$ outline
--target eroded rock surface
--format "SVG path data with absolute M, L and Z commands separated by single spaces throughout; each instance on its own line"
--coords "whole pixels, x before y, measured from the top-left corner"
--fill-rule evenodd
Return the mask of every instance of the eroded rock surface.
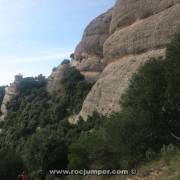
M 109 36 L 109 32 L 112 14 L 112 9 L 94 19 L 87 27 L 84 32 L 84 34 L 81 41 L 77 46 L 75 52 L 75 58 L 77 59 L 81 59 L 86 58 L 87 60 L 87 56 L 95 55 L 100 57 L 103 56 L 103 45 L 105 41 Z
M 144 19 L 159 13 L 179 3 L 180 3 L 180 0 L 117 0 L 116 4 L 113 10 L 112 17 L 111 25 L 110 29 L 111 33 L 120 28 L 122 28 L 128 26 L 141 19 Z
M 177 4 L 157 14 L 151 16 L 145 19 L 141 19 L 126 27 L 121 29 L 117 29 L 106 41 L 104 44 L 104 57 L 111 60 L 112 59 L 118 57 L 123 57 L 124 55 L 133 54 L 137 54 L 148 51 L 148 50 L 157 49 L 164 47 L 169 43 L 171 39 L 180 26 L 180 4 Z
M 22 75 L 17 75 L 15 76 L 15 80 L 14 82 L 9 85 L 11 86 L 6 87 L 5 90 L 5 95 L 2 102 L 1 107 L 1 112 L 0 121 L 3 121 L 7 115 L 8 113 L 8 105 L 15 96 L 18 95 L 19 91 L 18 88 L 19 90 L 19 85 L 22 79 L 23 79 Z
M 98 75 L 94 75 L 96 74 L 100 74 L 98 73 L 103 71 L 104 66 L 103 62 L 101 60 L 103 57 L 103 45 L 106 40 L 109 36 L 110 25 L 112 16 L 112 8 L 105 13 L 101 15 L 96 18 L 89 24 L 85 30 L 81 41 L 77 46 L 74 53 L 75 60 L 77 61 L 76 65 L 75 65 L 77 69 L 85 75 L 86 79 L 92 81 L 96 81 Z
M 144 53 L 140 55 L 130 55 L 120 59 L 118 59 L 112 63 L 107 66 L 104 70 L 99 79 L 93 87 L 91 91 L 84 102 L 83 107 L 79 115 L 86 119 L 88 116 L 93 114 L 93 112 L 98 112 L 104 115 L 109 114 L 113 112 L 117 112 L 121 110 L 120 103 L 120 99 L 125 90 L 128 86 L 130 80 L 134 72 L 136 72 L 139 67 L 140 66 L 150 58 L 164 56 L 165 52 L 165 49 L 161 49 L 157 50 L 153 50 L 146 53 Z
M 66 70 L 69 66 L 69 64 L 63 64 L 65 65 L 60 65 L 56 68 L 53 69 L 53 71 L 49 77 L 48 76 L 47 90 L 50 94 L 59 89 L 61 85 L 60 81 L 61 81 L 63 77 L 64 71 L 66 71 Z
M 164 56 L 166 51 L 166 46 L 171 40 L 180 27 L 180 0 L 117 0 L 115 6 L 110 10 L 94 19 L 87 27 L 85 30 L 81 41 L 76 48 L 70 65 L 75 67 L 85 76 L 88 81 L 96 82 L 92 89 L 85 100 L 81 111 L 77 117 L 81 116 L 85 119 L 95 111 L 105 115 L 114 112 L 120 111 L 120 100 L 121 96 L 127 87 L 132 76 L 142 64 L 152 57 Z M 62 70 L 62 66 L 49 77 L 49 89 L 55 87 L 61 76 Z M 76 122 L 77 118 L 72 118 Z
M 103 48 L 103 54 L 101 62 L 105 68 L 85 100 L 81 111 L 79 115 L 85 119 L 95 111 L 99 112 L 101 114 L 111 114 L 109 113 L 120 111 L 120 100 L 121 96 L 127 87 L 132 76 L 142 64 L 152 57 L 164 56 L 166 51 L 166 46 L 171 40 L 180 27 L 180 0 L 118 0 L 112 10 L 112 16 L 110 26 L 108 30 L 109 32 L 109 37 L 104 41 Z M 88 58 L 88 53 L 85 54 Z

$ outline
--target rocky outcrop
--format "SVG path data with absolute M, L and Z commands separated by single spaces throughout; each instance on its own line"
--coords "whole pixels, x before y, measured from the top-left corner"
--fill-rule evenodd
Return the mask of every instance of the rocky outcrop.
M 113 58 L 122 57 L 129 54 L 136 54 L 148 51 L 148 50 L 157 49 L 164 47 L 168 43 L 169 43 L 171 39 L 177 30 L 180 26 L 180 4 L 177 4 L 157 14 L 151 16 L 145 19 L 141 19 L 136 21 L 132 24 L 129 26 L 123 27 L 125 28 L 118 29 L 108 38 L 104 44 L 104 57 L 112 60 Z
M 76 48 L 74 55 L 75 55 L 75 59 L 80 59 L 78 60 L 85 58 L 87 59 L 88 57 L 86 56 L 94 56 L 94 55 L 102 57 L 103 55 L 103 45 L 105 41 L 109 36 L 109 30 L 111 21 L 112 13 L 112 9 L 94 19 L 87 27 L 84 32 L 84 34 L 81 41 L 77 47 Z
M 94 19 L 87 27 L 84 32 L 84 34 L 81 41 L 77 46 L 74 53 L 74 56 L 76 63 L 73 62 L 73 66 L 75 63 L 76 68 L 85 75 L 86 79 L 92 81 L 92 82 L 96 81 L 97 78 L 99 74 L 103 70 L 104 66 L 103 62 L 101 60 L 103 56 L 103 45 L 106 40 L 109 36 L 109 32 L 112 14 L 112 9 L 110 9 L 110 10 Z
M 56 68 L 53 69 L 53 71 L 49 77 L 48 76 L 47 90 L 50 94 L 53 93 L 53 92 L 58 90 L 61 86 L 61 85 L 60 81 L 62 80 L 64 72 L 69 66 L 69 64 L 63 64 L 65 65 L 60 65 Z
M 164 56 L 166 51 L 166 45 L 170 42 L 174 35 L 180 27 L 180 0 L 128 0 L 118 0 L 114 8 L 110 11 L 111 19 L 110 25 L 106 26 L 106 32 L 109 32 L 109 36 L 105 38 L 104 42 L 100 44 L 103 46 L 103 54 L 99 56 L 100 60 L 99 60 L 102 69 L 104 68 L 103 72 L 98 75 L 100 76 L 84 102 L 80 115 L 85 119 L 95 111 L 96 111 L 102 114 L 109 114 L 112 112 L 120 111 L 120 98 L 122 94 L 128 86 L 128 85 L 133 73 L 146 61 L 151 57 Z M 83 53 L 84 57 L 82 58 L 83 64 L 80 64 L 76 67 L 80 69 L 86 64 L 87 64 L 86 70 L 90 69 L 92 71 L 94 67 L 93 66 L 94 61 L 90 61 L 89 57 L 93 54 L 97 55 L 96 51 L 92 51 L 91 44 L 86 41 L 85 40 L 87 28 L 80 44 L 77 48 L 75 54 L 80 54 L 79 52 Z M 99 44 L 95 41 L 96 44 L 92 45 L 95 47 Z M 99 23 L 100 27 L 101 23 Z
M 109 64 L 104 70 L 99 79 L 93 87 L 89 94 L 84 102 L 83 107 L 79 115 L 85 119 L 94 112 L 98 112 L 101 114 L 105 115 L 109 114 L 113 112 L 117 112 L 121 110 L 120 104 L 120 100 L 121 96 L 125 90 L 128 86 L 130 80 L 134 72 L 136 72 L 140 65 L 141 65 L 145 62 L 150 58 L 155 57 L 164 56 L 165 52 L 165 49 L 161 49 L 157 50 L 153 50 L 139 55 L 130 55 L 117 60 Z M 76 117 L 75 121 L 79 120 Z
M 111 20 L 110 32 L 112 33 L 116 31 L 118 29 L 128 26 L 132 24 L 136 21 L 138 21 L 142 19 L 145 19 L 158 13 L 168 9 L 172 7 L 180 2 L 180 0 L 133 0 L 118 0 L 113 10 L 112 21 Z
M 6 87 L 5 90 L 5 95 L 2 102 L 1 107 L 1 112 L 0 121 L 3 121 L 7 115 L 8 113 L 8 105 L 15 96 L 18 95 L 19 91 L 18 90 L 19 84 L 21 81 L 23 77 L 21 76 L 23 75 L 17 75 L 15 76 L 15 80 L 14 82 L 9 85 L 11 86 Z
M 87 59 L 85 58 L 80 61 L 77 61 L 77 62 L 75 66 L 80 72 L 102 72 L 103 68 L 102 61 L 101 63 L 101 58 L 99 56 L 95 55 L 88 57 Z
M 166 51 L 166 45 L 170 42 L 174 35 L 180 27 L 180 0 L 117 0 L 115 6 L 110 10 L 94 19 L 86 28 L 81 41 L 76 48 L 71 63 L 70 61 L 70 66 L 74 66 L 85 76 L 87 81 L 96 82 L 92 89 L 84 101 L 82 109 L 78 116 L 72 118 L 76 123 L 77 117 L 81 116 L 85 119 L 95 111 L 105 115 L 115 112 L 120 111 L 120 100 L 121 96 L 127 87 L 132 76 L 142 64 L 152 57 L 164 56 Z M 50 91 L 57 88 L 58 81 L 62 78 L 62 73 L 65 69 L 61 66 L 49 76 L 48 90 Z

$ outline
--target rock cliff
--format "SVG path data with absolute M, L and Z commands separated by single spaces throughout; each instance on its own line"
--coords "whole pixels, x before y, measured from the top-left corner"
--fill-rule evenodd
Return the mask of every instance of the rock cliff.
M 86 80 L 96 82 L 92 89 L 89 93 L 85 100 L 81 111 L 77 117 L 81 116 L 85 119 L 95 111 L 105 115 L 115 112 L 120 111 L 120 100 L 121 96 L 127 87 L 132 76 L 142 64 L 152 57 L 164 56 L 166 52 L 166 46 L 171 40 L 180 27 L 180 0 L 117 0 L 117 1 L 114 7 L 96 18 L 89 24 L 85 30 L 81 41 L 77 46 L 73 55 L 73 59 L 69 65 L 74 66 L 86 77 Z M 61 79 L 61 75 L 64 69 L 61 65 L 55 72 L 53 72 L 49 79 L 49 89 L 56 86 L 56 82 Z M 75 122 L 79 118 L 75 118 Z
M 110 34 L 109 29 L 110 31 L 110 25 L 112 17 L 112 8 L 105 13 L 101 15 L 96 18 L 89 24 L 85 30 L 81 41 L 77 46 L 75 50 L 74 55 L 76 63 L 72 62 L 73 66 L 75 63 L 76 68 L 82 72 L 88 80 L 92 81 L 97 80 L 98 76 L 102 71 L 104 67 L 104 64 L 100 61 L 103 57 L 103 45 L 106 40 L 109 36 Z
M 53 69 L 53 71 L 49 77 L 48 76 L 47 90 L 50 94 L 59 89 L 61 84 L 60 83 L 61 79 L 62 80 L 64 72 L 68 68 L 69 64 L 65 64 L 63 65 L 59 65 L 57 68 Z
M 21 76 L 23 75 L 18 74 L 20 75 L 16 75 L 15 77 L 15 81 L 14 82 L 9 85 L 11 86 L 6 87 L 5 91 L 5 95 L 2 102 L 1 106 L 0 110 L 1 108 L 1 112 L 0 121 L 3 121 L 6 116 L 7 116 L 8 112 L 8 107 L 7 107 L 9 103 L 18 93 L 18 88 L 19 84 L 21 81 L 23 77 Z
M 97 77 L 98 79 L 84 102 L 80 115 L 85 119 L 95 111 L 96 111 L 102 114 L 108 114 L 112 112 L 116 112 L 120 110 L 120 98 L 122 94 L 127 87 L 130 79 L 135 71 L 136 72 L 140 65 L 152 57 L 164 56 L 166 51 L 165 47 L 170 41 L 180 27 L 180 0 L 117 0 L 115 6 L 109 11 L 98 17 L 89 24 L 85 31 L 82 39 L 75 51 L 75 61 L 77 61 L 76 66 L 82 73 L 86 72 L 90 73 L 99 72 Z
M 109 32 L 112 15 L 112 9 L 110 9 L 110 10 L 94 19 L 87 27 L 84 32 L 81 42 L 77 45 L 75 52 L 75 58 L 78 59 L 89 58 L 86 56 L 94 56 L 94 55 L 102 57 L 103 55 L 103 45 L 105 41 L 109 36 Z

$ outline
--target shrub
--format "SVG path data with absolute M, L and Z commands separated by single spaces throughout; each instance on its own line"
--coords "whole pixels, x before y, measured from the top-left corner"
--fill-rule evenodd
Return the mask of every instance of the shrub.
M 59 68 L 55 67 L 51 70 L 54 72 L 58 70 L 57 69 Z
M 66 65 L 70 63 L 70 60 L 66 59 L 64 59 L 61 63 L 61 65 Z
M 18 174 L 25 170 L 25 168 L 22 160 L 20 156 L 14 150 L 7 148 L 2 148 L 4 149 L 0 149 L 0 179 L 4 180 L 8 180 L 17 179 Z
M 96 129 L 95 127 L 91 127 L 91 133 L 81 134 L 79 138 L 73 142 L 73 144 L 70 148 L 71 155 L 69 157 L 73 167 L 79 167 L 80 165 L 75 163 L 76 157 L 82 166 L 89 164 L 89 167 L 94 167 L 95 164 L 99 167 L 108 167 L 115 168 L 119 167 L 124 168 L 132 168 L 142 161 L 153 159 L 156 154 L 160 152 L 163 145 L 173 144 L 164 149 L 169 154 L 174 151 L 174 145 L 178 145 L 177 140 L 172 137 L 172 133 L 179 136 L 180 128 L 180 123 L 179 119 L 180 115 L 180 55 L 180 35 L 177 35 L 175 40 L 168 46 L 167 55 L 165 59 L 160 58 L 152 59 L 150 60 L 140 67 L 137 73 L 132 76 L 129 87 L 122 97 L 121 103 L 122 109 L 121 113 L 118 113 L 110 116 L 106 122 L 101 124 L 101 128 Z M 108 163 L 106 164 L 103 157 L 108 157 Z M 80 151 L 85 152 L 85 157 L 81 155 Z M 169 155 L 164 155 L 167 160 Z M 83 159 L 87 160 L 82 163 Z
M 45 172 L 50 169 L 65 169 L 67 166 L 67 149 L 62 134 L 57 131 L 46 128 L 47 129 L 42 129 L 38 130 L 31 138 L 30 137 L 26 144 L 24 153 L 24 157 L 27 161 L 27 163 L 32 166 L 30 166 L 31 170 L 35 170 L 39 169 L 44 171 Z

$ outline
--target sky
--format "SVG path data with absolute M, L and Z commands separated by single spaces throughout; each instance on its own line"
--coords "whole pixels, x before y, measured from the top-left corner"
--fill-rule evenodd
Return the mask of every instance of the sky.
M 6 85 L 14 80 L 14 75 L 21 73 L 24 77 L 31 76 L 35 76 L 39 74 L 42 74 L 46 76 L 50 75 L 52 68 L 60 64 L 63 59 L 69 58 L 69 55 L 74 51 L 75 47 L 81 38 L 84 30 L 90 21 L 113 6 L 116 0 L 0 0 L 0 85 Z

